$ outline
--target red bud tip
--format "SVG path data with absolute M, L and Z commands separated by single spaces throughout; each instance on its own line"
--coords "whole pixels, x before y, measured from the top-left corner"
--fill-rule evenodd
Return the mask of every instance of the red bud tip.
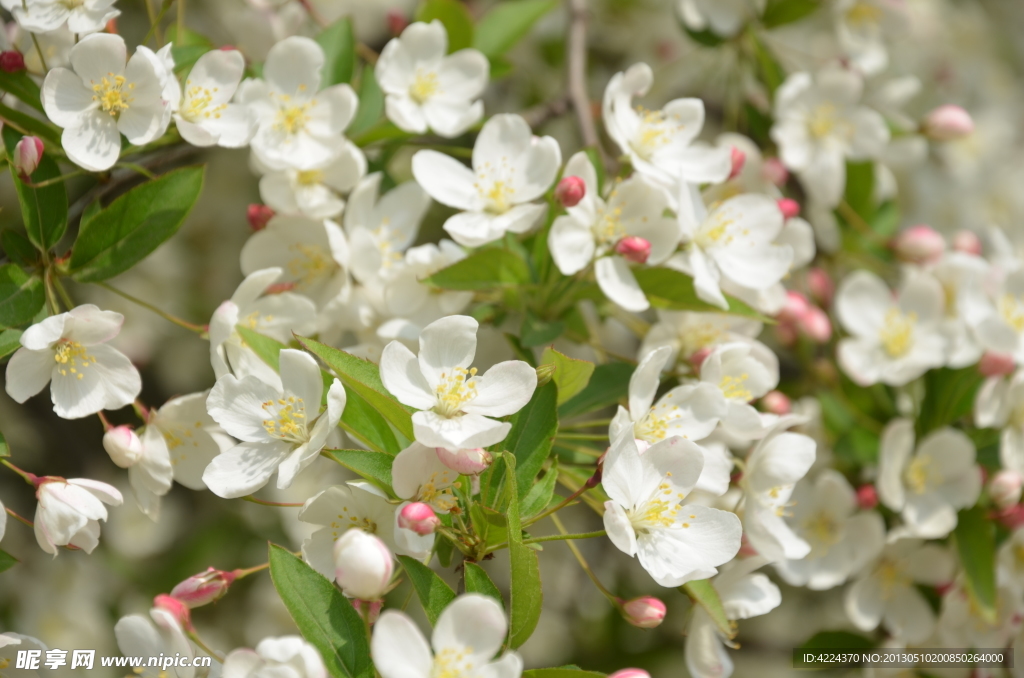
M 782 162 L 777 158 L 767 158 L 762 165 L 762 174 L 765 179 L 776 186 L 780 187 L 786 184 L 789 176 L 789 172 Z
M 730 173 L 728 178 L 732 179 L 738 176 L 742 171 L 744 167 L 746 159 L 746 154 L 736 146 L 732 146 L 730 151 L 731 167 Z
M 268 206 L 263 204 L 249 204 L 247 211 L 247 219 L 251 227 L 255 231 L 263 230 L 267 224 L 276 214 L 274 210 Z
M 699 349 L 689 356 L 688 360 L 695 369 L 699 370 L 703 362 L 710 354 L 712 350 L 709 346 Z
M 650 255 L 651 245 L 649 241 L 643 238 L 636 236 L 628 236 L 623 238 L 616 244 L 615 251 L 624 258 L 632 262 L 640 264 L 646 263 Z
M 857 489 L 856 494 L 858 505 L 861 509 L 868 510 L 875 508 L 879 503 L 877 491 L 874 485 L 868 484 L 862 486 Z
M 189 608 L 181 601 L 167 594 L 159 594 L 154 599 L 153 603 L 154 607 L 170 613 L 183 629 L 191 629 L 192 627 Z
M 832 335 L 832 327 L 831 322 L 827 314 L 819 308 L 811 306 L 807 311 L 797 322 L 797 326 L 802 333 L 815 343 L 822 344 L 828 342 Z
M 646 629 L 658 627 L 663 621 L 667 611 L 665 604 L 659 599 L 649 596 L 642 596 L 623 603 L 622 608 L 623 615 L 627 622 L 637 627 Z
M 420 502 L 407 503 L 399 513 L 398 520 L 399 527 L 411 530 L 422 537 L 434 533 L 441 523 L 434 511 L 428 504 Z
M 25 70 L 25 64 L 23 55 L 19 52 L 15 50 L 6 51 L 0 52 L 0 70 L 11 74 L 23 71 Z
M 918 225 L 908 228 L 897 235 L 893 242 L 893 249 L 899 259 L 907 262 L 919 264 L 929 264 L 936 263 L 944 254 L 946 246 L 945 240 L 942 235 L 929 226 L 925 225 Z
M 954 235 L 952 241 L 952 247 L 955 251 L 978 256 L 982 255 L 982 244 L 980 239 L 974 232 L 966 230 L 961 230 Z
M 583 180 L 577 176 L 565 176 L 558 183 L 555 190 L 555 199 L 562 205 L 567 208 L 576 206 L 585 196 L 586 192 L 586 186 Z
M 807 271 L 807 283 L 810 294 L 819 304 L 826 307 L 831 305 L 835 290 L 835 285 L 829 274 L 823 268 L 815 267 Z
M 205 571 L 192 576 L 175 586 L 171 592 L 170 596 L 191 608 L 202 606 L 213 602 L 224 596 L 232 583 L 237 578 L 237 574 L 233 572 L 221 571 L 211 567 Z
M 777 317 L 780 322 L 789 323 L 794 323 L 800 320 L 808 311 L 811 307 L 810 303 L 802 293 L 792 290 L 788 290 L 787 295 L 786 302 Z
M 282 282 L 280 283 L 276 283 L 268 286 L 264 292 L 265 295 L 279 294 L 293 290 L 296 286 L 296 282 Z
M 786 198 L 782 198 L 777 201 L 778 206 L 785 219 L 790 219 L 800 215 L 800 206 L 798 202 L 792 199 Z
M 987 352 L 981 358 L 978 365 L 978 369 L 981 374 L 986 377 L 996 377 L 1009 375 L 1014 372 L 1016 366 L 1014 359 L 1011 355 L 991 352 Z
M 651 678 L 650 673 L 638 668 L 628 668 L 617 671 L 607 677 L 609 678 Z
M 404 13 L 395 9 L 387 11 L 386 20 L 388 29 L 392 36 L 399 36 L 409 24 L 409 19 Z
M 26 136 L 19 140 L 16 145 L 12 156 L 10 159 L 15 169 L 19 174 L 23 181 L 28 181 L 31 176 L 37 168 L 43 156 L 44 150 L 43 142 L 38 137 L 32 136 Z
M 922 132 L 931 139 L 938 141 L 949 141 L 958 139 L 971 135 L 974 130 L 974 122 L 969 113 L 961 107 L 947 104 L 934 109 L 925 119 L 922 125 Z
M 791 411 L 791 402 L 788 396 L 781 392 L 776 390 L 768 393 L 762 398 L 761 403 L 764 411 L 781 416 L 787 414 Z

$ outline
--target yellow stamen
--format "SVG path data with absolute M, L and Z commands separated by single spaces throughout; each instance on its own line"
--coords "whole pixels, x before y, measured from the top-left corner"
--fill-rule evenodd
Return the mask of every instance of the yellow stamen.
M 440 382 L 435 390 L 437 401 L 434 411 L 443 416 L 449 418 L 460 415 L 463 406 L 476 397 L 476 368 L 467 369 L 459 367 L 455 367 L 450 374 L 442 373 Z
M 99 102 L 103 111 L 116 118 L 124 111 L 128 110 L 133 99 L 127 94 L 136 87 L 134 83 L 128 83 L 123 75 L 115 75 L 111 72 L 98 83 L 93 82 L 92 88 L 94 92 L 92 100 Z M 124 90 L 127 83 L 127 92 Z
M 892 307 L 886 314 L 883 328 L 879 332 L 880 340 L 883 348 L 889 357 L 896 358 L 903 356 L 913 347 L 913 334 L 918 315 L 914 311 L 904 315 L 898 308 Z

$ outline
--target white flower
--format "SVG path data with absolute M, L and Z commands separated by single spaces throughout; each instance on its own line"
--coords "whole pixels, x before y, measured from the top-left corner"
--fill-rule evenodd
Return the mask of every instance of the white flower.
M 928 369 L 941 366 L 946 360 L 946 341 L 940 330 L 944 301 L 942 286 L 934 278 L 924 274 L 908 277 L 895 299 L 883 281 L 873 274 L 864 270 L 854 272 L 841 282 L 835 298 L 836 314 L 844 329 L 853 336 L 841 339 L 837 353 L 839 363 L 848 376 L 858 384 L 866 386 L 879 382 L 900 387 L 925 373 Z
M 46 33 L 61 28 L 66 22 L 69 32 L 80 35 L 94 33 L 103 29 L 108 22 L 121 14 L 119 10 L 112 8 L 117 0 L 78 0 L 72 3 L 65 0 L 31 0 L 27 3 L 20 0 L 9 0 L 2 3 L 5 9 L 11 11 L 15 19 L 22 28 L 33 33 Z
M 923 545 L 919 540 L 901 539 L 886 546 L 846 592 L 845 605 L 847 614 L 855 626 L 863 631 L 873 631 L 881 622 L 889 633 L 909 643 L 920 643 L 931 635 L 935 626 L 935 615 L 924 596 L 917 589 L 914 584 L 937 585 L 948 584 L 955 573 L 955 564 L 948 551 L 937 545 Z
M 552 137 L 534 138 L 527 122 L 518 115 L 503 114 L 494 116 L 483 126 L 474 146 L 471 169 L 449 156 L 433 150 L 420 150 L 413 156 L 412 168 L 415 179 L 434 200 L 462 211 L 446 220 L 444 228 L 460 245 L 476 247 L 500 238 L 507 232 L 522 233 L 530 229 L 546 210 L 545 205 L 532 202 L 544 194 L 555 179 L 561 160 L 559 144 Z
M 906 31 L 903 3 L 898 0 L 839 0 L 834 6 L 835 22 L 840 46 L 846 51 L 855 66 L 866 75 L 875 75 L 885 70 L 889 62 L 886 39 L 897 39 L 900 30 Z
M 120 153 L 122 133 L 132 144 L 143 145 L 164 135 L 168 123 L 167 106 L 163 98 L 163 90 L 167 75 L 157 56 L 141 45 L 129 61 L 124 39 L 117 35 L 103 33 L 86 36 L 70 52 L 71 69 L 55 68 L 48 72 L 41 93 L 44 108 L 51 121 L 64 129 L 61 140 L 70 160 L 89 171 L 105 171 L 116 163 Z
M 692 144 L 702 129 L 705 115 L 703 101 L 693 98 L 672 100 L 660 110 L 633 109 L 632 98 L 646 95 L 653 84 L 653 73 L 646 63 L 638 63 L 612 77 L 605 90 L 603 102 L 603 119 L 609 136 L 628 157 L 635 170 L 664 190 L 670 202 L 677 200 L 680 183 L 717 183 L 726 179 L 732 167 L 729 150 Z
M 169 611 L 157 607 L 150 610 L 149 618 L 139 614 L 122 617 L 113 628 L 118 646 L 124 656 L 154 657 L 179 655 L 189 661 L 197 655 L 179 623 Z M 164 670 L 160 667 L 148 668 L 142 666 L 137 675 L 143 678 L 192 678 L 197 674 L 192 666 L 180 666 Z
M 881 503 L 892 510 L 899 512 L 912 535 L 927 538 L 943 538 L 957 526 L 957 511 L 974 505 L 980 494 L 982 486 L 981 471 L 975 464 L 975 446 L 962 431 L 950 428 L 939 429 L 927 435 L 915 449 L 914 423 L 906 419 L 898 419 L 889 424 L 883 432 L 880 443 L 877 488 Z
M 428 504 L 438 513 L 448 513 L 457 503 L 451 488 L 458 479 L 459 474 L 444 464 L 435 448 L 426 446 L 414 441 L 411 445 L 397 455 L 392 463 L 392 486 L 396 495 L 407 502 L 420 502 Z
M 459 136 L 483 117 L 483 103 L 478 98 L 483 92 L 488 81 L 489 61 L 476 49 L 463 49 L 448 55 L 448 36 L 442 22 L 435 20 L 428 24 L 420 22 L 410 24 L 400 35 L 386 44 L 375 66 L 376 78 L 385 95 L 385 110 L 388 118 L 404 131 L 421 134 L 431 130 L 440 136 L 449 138 Z
M 740 288 L 761 291 L 776 285 L 789 271 L 795 254 L 789 244 L 775 244 L 783 229 L 784 220 L 775 200 L 762 195 L 750 194 L 739 195 L 716 205 L 709 214 L 702 199 L 693 187 L 684 186 L 679 193 L 678 221 L 681 231 L 684 251 L 671 258 L 670 265 L 692 275 L 698 298 L 727 310 L 728 305 L 721 288 L 726 281 Z
M 766 614 L 781 604 L 781 591 L 764 573 L 753 573 L 766 562 L 763 558 L 753 557 L 734 561 L 722 569 L 721 573 L 711 582 L 721 601 L 726 617 L 731 621 L 746 619 Z M 733 664 L 725 648 L 727 642 L 715 622 L 703 607 L 696 605 L 687 630 L 684 650 L 687 667 L 692 678 L 726 678 L 732 674 Z
M 305 37 L 293 36 L 280 41 L 269 51 L 263 70 L 263 80 L 246 80 L 239 89 L 238 100 L 251 108 L 257 119 L 258 129 L 250 145 L 263 164 L 275 169 L 292 168 L 302 170 L 321 168 L 337 158 L 346 143 L 342 133 L 354 116 L 358 99 L 349 84 L 339 84 L 320 90 L 321 72 L 325 57 L 322 48 L 313 40 Z
M 700 381 L 713 387 L 713 391 L 701 391 L 720 402 L 718 406 L 724 412 L 720 415 L 722 430 L 732 437 L 748 440 L 756 439 L 764 434 L 764 423 L 761 416 L 750 402 L 763 396 L 777 386 L 779 381 L 778 359 L 772 351 L 758 341 L 745 341 L 718 345 L 712 350 L 700 365 Z
M 202 147 L 216 145 L 229 148 L 238 148 L 247 145 L 255 130 L 255 122 L 249 109 L 241 104 L 231 102 L 244 73 L 245 59 L 237 49 L 209 51 L 198 59 L 187 77 L 173 116 L 177 128 L 187 143 Z M 172 72 L 170 79 L 177 85 Z
M 122 315 L 88 304 L 77 307 L 69 312 L 49 317 L 26 330 L 20 339 L 21 347 L 12 357 L 6 369 L 6 391 L 15 401 L 22 403 L 51 383 L 51 397 L 55 412 L 63 418 L 72 419 L 85 417 L 105 409 L 118 409 L 133 402 L 141 390 L 141 379 L 137 370 L 121 352 L 105 344 L 119 333 L 124 319 Z
M 345 595 L 362 600 L 379 600 L 388 589 L 394 568 L 394 557 L 381 539 L 361 529 L 349 529 L 334 544 L 333 551 L 335 570 L 334 577 Z
M 976 335 L 982 346 L 988 350 L 1012 355 L 1019 366 L 1024 363 L 1024 266 L 1008 273 L 994 292 L 993 297 L 978 314 L 975 324 Z
M 675 249 L 680 235 L 675 221 L 663 215 L 668 205 L 663 193 L 638 174 L 614 186 L 605 198 L 600 197 L 595 169 L 585 152 L 573 155 L 565 167 L 564 176 L 575 176 L 582 179 L 586 187 L 584 197 L 564 215 L 554 220 L 548 239 L 551 255 L 559 269 L 564 275 L 572 275 L 582 270 L 593 261 L 598 284 L 607 297 L 627 310 L 636 311 L 647 310 L 649 303 L 631 271 L 629 262 L 617 252 L 617 246 L 626 237 L 639 237 L 648 243 L 651 252 L 644 262 L 654 266 L 665 261 Z
M 611 499 L 605 503 L 604 525 L 609 538 L 616 547 L 629 555 L 638 557 L 641 564 L 658 584 L 674 588 L 692 580 L 710 577 L 717 573 L 716 567 L 731 560 L 739 550 L 741 531 L 739 518 L 735 514 L 698 505 L 680 504 L 697 483 L 704 465 L 704 455 L 697 445 L 678 436 L 656 443 L 641 454 L 630 430 L 626 429 L 612 443 L 603 466 L 602 485 Z
M 703 349 L 707 349 L 719 344 L 750 340 L 760 334 L 763 326 L 760 322 L 736 315 L 682 311 L 666 311 L 658 310 L 658 321 L 653 324 L 643 339 L 638 354 L 641 358 L 657 348 L 664 346 L 669 347 L 672 351 L 667 362 L 669 366 L 688 359 Z
M 463 249 L 450 240 L 442 239 L 436 244 L 430 243 L 410 248 L 405 253 L 404 264 L 400 266 L 384 291 L 385 302 L 389 311 L 396 315 L 405 317 L 422 316 L 431 320 L 437 317 L 459 313 L 472 301 L 473 293 L 469 291 L 454 291 L 431 288 L 420 281 L 466 257 Z
M 12 674 L 11 666 L 17 666 L 18 653 L 28 650 L 39 650 L 43 659 L 48 648 L 40 641 L 34 637 L 8 632 L 0 634 L 0 667 L 4 668 L 6 672 L 19 678 L 23 676 L 38 676 L 43 675 L 40 671 L 45 669 L 45 665 L 41 662 L 39 670 L 22 669 L 16 674 Z
M 833 66 L 821 70 L 813 77 L 803 72 L 790 75 L 775 94 L 775 122 L 770 135 L 779 146 L 781 157 L 786 166 L 797 173 L 813 202 L 832 207 L 840 202 L 845 184 L 846 160 L 865 160 L 877 157 L 889 142 L 890 134 L 883 118 L 875 111 L 858 105 L 863 89 L 863 79 L 858 73 Z
M 327 678 L 328 674 L 321 655 L 315 647 L 298 636 L 284 636 L 275 638 L 265 638 L 257 645 L 255 650 L 244 648 L 234 650 L 225 657 L 222 672 L 222 676 L 233 678 L 263 678 L 272 676 L 284 678 Z
M 992 377 L 984 381 L 975 398 L 974 409 L 976 426 L 984 428 L 1001 428 L 1000 443 L 1000 460 L 1002 468 L 1024 474 L 1024 371 L 1019 370 L 1009 379 L 1002 377 Z
M 406 182 L 379 196 L 379 190 L 382 173 L 373 173 L 360 182 L 351 195 L 344 216 L 344 227 L 349 239 L 351 252 L 350 259 L 352 271 L 355 278 L 364 284 L 371 284 L 378 278 L 392 278 L 404 261 L 404 252 L 415 239 L 421 222 L 430 204 L 430 198 L 416 182 Z
M 988 618 L 984 609 L 975 602 L 973 592 L 969 591 L 965 576 L 961 573 L 943 596 L 941 612 L 938 619 L 936 636 L 941 639 L 944 647 L 996 648 L 1009 646 L 1014 635 L 1021 630 L 1024 608 L 1019 582 L 997 575 L 995 597 L 995 619 Z
M 380 371 L 383 384 L 400 402 L 420 410 L 412 416 L 415 440 L 429 447 L 445 447 L 451 449 L 486 447 L 504 440 L 512 425 L 492 418 L 514 414 L 529 402 L 537 385 L 536 370 L 523 361 L 500 362 L 478 377 L 476 368 L 470 368 L 477 349 L 478 322 L 469 316 L 448 316 L 425 327 L 419 337 L 419 358 L 397 340 L 386 345 L 381 358 Z
M 228 433 L 243 442 L 214 458 L 203 474 L 203 481 L 218 496 L 233 498 L 248 495 L 265 485 L 274 471 L 278 471 L 278 488 L 288 488 L 296 475 L 313 461 L 323 448 L 330 433 L 337 425 L 346 401 L 345 390 L 336 378 L 327 392 L 325 412 L 320 411 L 324 387 L 320 369 L 310 355 L 298 350 L 285 349 L 280 352 L 281 389 L 267 384 L 252 375 L 239 379 L 229 374 L 218 379 L 207 401 L 210 414 Z
M 867 560 L 881 549 L 885 536 L 885 524 L 878 512 L 857 512 L 857 496 L 849 482 L 837 471 L 826 469 L 812 482 L 800 482 L 792 496 L 792 512 L 788 522 L 794 529 L 796 535 L 810 545 L 810 551 L 804 558 L 797 560 L 786 560 L 774 563 L 779 575 L 790 585 L 807 587 L 813 590 L 825 590 L 840 585 L 863 567 Z
M 107 520 L 107 511 L 103 504 L 118 506 L 123 502 L 122 496 L 113 486 L 89 479 L 75 478 L 67 480 L 55 477 L 43 479 L 36 492 L 38 504 L 34 519 L 34 531 L 39 546 L 46 552 L 56 556 L 59 546 L 74 546 L 91 553 L 98 544 L 100 532 L 99 520 Z
M 341 195 L 352 190 L 367 171 L 367 161 L 361 150 L 347 140 L 336 158 L 321 168 L 302 170 L 289 168 L 278 170 L 267 168 L 259 183 L 260 194 L 265 203 L 281 214 L 299 215 L 315 219 L 336 217 L 345 207 L 345 202 Z
M 282 269 L 273 267 L 252 272 L 244 279 L 230 299 L 218 307 L 209 324 L 211 361 L 216 378 L 233 372 L 239 378 L 254 374 L 266 383 L 276 384 L 280 382 L 278 374 L 249 348 L 241 338 L 235 327 L 240 324 L 283 343 L 291 342 L 293 332 L 304 336 L 312 333 L 316 326 L 316 308 L 313 302 L 304 296 L 290 292 L 268 293 L 283 275 Z
M 746 21 L 760 14 L 764 10 L 765 0 L 678 0 L 678 12 L 688 28 L 698 32 L 709 30 L 722 37 L 731 37 L 737 34 Z
M 492 598 L 480 594 L 468 593 L 458 597 L 442 611 L 435 626 L 430 645 L 413 621 L 402 612 L 388 609 L 383 612 L 373 628 L 371 650 L 374 666 L 383 678 L 428 678 L 440 676 L 447 678 L 521 678 L 522 661 L 516 652 L 508 652 L 496 661 L 490 661 L 500 649 L 506 637 L 507 622 L 501 605 Z
M 990 270 L 989 264 L 981 257 L 961 252 L 947 252 L 937 264 L 928 268 L 928 274 L 932 275 L 942 286 L 944 298 L 944 314 L 941 323 L 942 332 L 947 339 L 948 367 L 961 368 L 977 363 L 983 352 L 983 344 L 975 328 L 982 321 L 990 307 L 984 291 L 984 280 Z

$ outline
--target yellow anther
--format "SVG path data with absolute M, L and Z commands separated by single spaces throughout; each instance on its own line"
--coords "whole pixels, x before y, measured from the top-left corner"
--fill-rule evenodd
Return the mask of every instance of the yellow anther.
M 917 314 L 913 312 L 904 315 L 897 307 L 892 307 L 886 314 L 883 327 L 879 332 L 881 344 L 888 356 L 895 358 L 905 355 L 913 345 L 913 334 L 915 325 L 917 321 Z
M 409 91 L 410 96 L 416 103 L 420 104 L 424 103 L 433 96 L 440 93 L 440 87 L 437 73 L 425 71 L 421 68 L 418 68 Z
M 748 402 L 753 399 L 753 393 L 745 386 L 750 374 L 744 373 L 738 376 L 730 375 L 724 375 L 720 381 L 718 386 L 722 393 L 727 399 Z
M 467 369 L 456 366 L 450 374 L 442 373 L 440 382 L 435 390 L 437 401 L 434 411 L 443 416 L 450 418 L 461 414 L 462 407 L 476 397 L 476 380 L 477 368 Z
M 133 98 L 127 95 L 135 87 L 134 83 L 128 83 L 123 75 L 115 75 L 111 72 L 98 83 L 93 82 L 92 87 L 94 94 L 91 100 L 99 102 L 102 110 L 113 117 L 117 117 L 124 111 L 128 109 Z M 127 92 L 124 90 L 127 83 Z

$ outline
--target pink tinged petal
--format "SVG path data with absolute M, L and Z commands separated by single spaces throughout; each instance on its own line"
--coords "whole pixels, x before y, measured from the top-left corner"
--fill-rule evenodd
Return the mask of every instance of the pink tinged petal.
M 446 650 L 454 650 L 467 653 L 467 658 L 474 664 L 485 662 L 494 656 L 501 647 L 507 631 L 508 626 L 502 606 L 491 597 L 476 593 L 466 593 L 455 599 L 441 614 L 433 631 L 432 644 L 435 653 L 440 653 Z
M 438 386 L 444 385 L 446 379 L 451 379 L 456 376 L 456 368 L 468 369 L 476 353 L 479 324 L 473 317 L 459 315 L 442 318 L 424 328 L 419 339 L 420 349 L 418 359 L 420 371 L 428 384 Z
M 5 387 L 8 395 L 18 403 L 23 403 L 36 394 L 43 390 L 50 381 L 54 365 L 54 351 L 47 349 L 33 351 L 25 348 L 17 349 L 7 365 Z
M 94 549 L 98 546 L 100 533 L 100 527 L 98 521 L 89 521 L 84 527 L 77 531 L 68 543 L 70 545 L 84 550 L 87 554 L 91 554 Z
M 278 92 L 306 101 L 319 91 L 321 83 L 320 73 L 324 60 L 323 49 L 312 39 L 300 36 L 292 36 L 278 42 L 268 52 L 263 71 L 264 78 L 268 84 Z
M 605 512 L 603 518 L 605 529 L 610 540 L 617 548 L 631 557 L 636 555 L 637 551 L 636 535 L 631 523 L 623 508 L 614 501 L 607 501 L 605 505 Z
M 111 74 L 118 76 L 124 73 L 127 60 L 127 50 L 124 39 L 118 35 L 105 33 L 98 33 L 85 37 L 70 50 L 69 59 L 72 67 L 86 88 L 92 90 L 93 85 L 98 84 L 105 78 L 109 78 Z
M 44 522 L 44 511 L 38 507 L 34 519 L 34 523 L 33 530 L 38 544 L 43 551 L 56 557 L 58 551 L 56 547 L 57 545 Z
M 101 501 L 112 506 L 119 506 L 123 501 L 123 497 L 119 491 L 111 485 L 98 481 L 82 478 L 73 478 L 66 481 L 70 485 L 82 488 Z
M 82 114 L 75 125 L 64 129 L 61 139 L 62 146 L 74 163 L 89 171 L 105 171 L 116 163 L 120 152 L 121 142 L 116 120 L 109 115 L 97 110 Z
M 412 161 L 412 172 L 417 182 L 434 200 L 454 208 L 464 210 L 476 210 L 481 204 L 481 199 L 474 185 L 476 177 L 472 170 L 453 158 L 439 152 L 430 150 L 421 150 L 414 155 Z
M 529 402 L 537 386 L 536 370 L 523 361 L 505 361 L 490 368 L 485 374 L 478 378 L 475 398 L 466 404 L 463 408 L 465 412 L 492 417 L 501 417 L 517 412 Z
M 423 410 L 432 409 L 437 403 L 436 395 L 422 373 L 418 359 L 406 346 L 395 340 L 387 345 L 381 355 L 380 374 L 383 386 L 403 404 Z
M 414 413 L 412 418 L 415 440 L 430 447 L 444 447 L 450 449 L 458 449 L 482 447 L 488 447 L 504 440 L 511 428 L 511 423 L 501 422 L 478 415 L 470 413 L 454 418 L 446 418 L 431 411 Z
M 433 664 L 433 658 L 428 644 L 422 633 L 404 613 L 393 610 L 385 610 L 374 626 L 371 644 L 371 653 L 375 667 L 383 678 L 429 678 Z
M 224 498 L 236 498 L 248 495 L 265 486 L 274 472 L 289 453 L 291 449 L 289 445 L 281 443 L 252 443 L 244 442 L 215 457 L 203 473 L 203 480 L 213 493 Z
M 41 94 L 44 109 L 49 119 L 62 128 L 75 125 L 81 116 L 86 112 L 99 106 L 92 98 L 94 93 L 82 84 L 81 78 L 72 71 L 64 68 L 55 68 L 48 73 L 44 81 Z

